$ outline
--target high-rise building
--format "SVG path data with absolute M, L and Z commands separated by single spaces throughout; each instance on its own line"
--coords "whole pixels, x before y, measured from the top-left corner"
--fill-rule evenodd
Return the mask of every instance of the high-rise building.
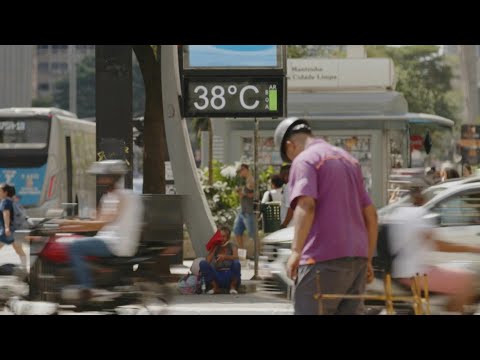
M 27 107 L 31 106 L 32 98 L 32 78 L 34 45 L 0 45 L 0 108 L 11 107 Z
M 452 56 L 457 56 L 460 58 L 454 64 L 453 69 L 457 79 L 451 84 L 456 88 L 461 90 L 464 95 L 464 103 L 462 107 L 464 111 L 463 118 L 463 122 L 472 123 L 478 121 L 477 117 L 480 106 L 480 45 L 471 45 L 475 47 L 469 49 L 470 45 L 445 45 L 443 46 L 445 55 Z
M 36 71 L 35 98 L 43 98 L 53 96 L 56 82 L 68 76 L 69 53 L 68 49 L 69 45 L 36 45 L 36 58 L 34 62 L 36 63 Z M 86 55 L 95 56 L 95 45 L 75 45 L 76 52 L 75 50 L 76 63 L 80 62 Z

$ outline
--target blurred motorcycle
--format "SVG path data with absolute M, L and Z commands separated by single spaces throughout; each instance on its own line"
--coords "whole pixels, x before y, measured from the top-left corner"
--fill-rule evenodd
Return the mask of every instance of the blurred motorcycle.
M 79 288 L 73 286 L 75 279 L 68 255 L 68 246 L 74 241 L 86 236 L 93 236 L 90 234 L 59 233 L 59 225 L 49 219 L 43 219 L 33 226 L 26 237 L 30 242 L 30 272 L 27 279 L 29 286 L 29 293 L 27 298 L 32 301 L 42 301 L 55 302 L 64 305 L 74 305 L 79 309 L 92 308 L 105 310 L 106 308 L 113 309 L 119 306 L 148 301 L 159 301 L 166 305 L 169 301 L 172 293 L 166 283 L 170 274 L 168 270 L 169 257 L 176 254 L 179 249 L 171 246 L 153 247 L 141 240 L 136 255 L 131 257 L 91 257 L 87 258 L 94 282 L 99 289 L 93 292 L 93 297 L 86 301 L 82 300 Z

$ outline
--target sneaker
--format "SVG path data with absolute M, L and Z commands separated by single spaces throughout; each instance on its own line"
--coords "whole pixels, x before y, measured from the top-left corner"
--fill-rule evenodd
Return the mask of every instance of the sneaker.
M 237 295 L 238 293 L 239 292 L 235 289 L 230 289 L 229 293 L 233 295 Z
M 211 289 L 207 291 L 206 294 L 211 295 L 215 294 L 215 293 L 214 289 Z

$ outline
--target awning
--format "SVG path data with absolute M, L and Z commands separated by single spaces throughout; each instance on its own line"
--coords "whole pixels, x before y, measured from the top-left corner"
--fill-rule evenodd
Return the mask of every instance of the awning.
M 337 116 L 341 116 L 404 115 L 408 112 L 408 105 L 402 94 L 394 91 L 387 91 L 383 92 L 363 92 L 313 93 L 288 93 L 288 112 L 289 116 L 307 116 L 312 117 L 333 115 Z

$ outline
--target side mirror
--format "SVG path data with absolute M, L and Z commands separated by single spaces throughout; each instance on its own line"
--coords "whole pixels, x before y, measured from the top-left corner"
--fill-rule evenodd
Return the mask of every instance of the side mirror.
M 435 226 L 440 226 L 441 224 L 441 218 L 440 214 L 433 213 L 426 215 L 424 218 L 426 221 Z

